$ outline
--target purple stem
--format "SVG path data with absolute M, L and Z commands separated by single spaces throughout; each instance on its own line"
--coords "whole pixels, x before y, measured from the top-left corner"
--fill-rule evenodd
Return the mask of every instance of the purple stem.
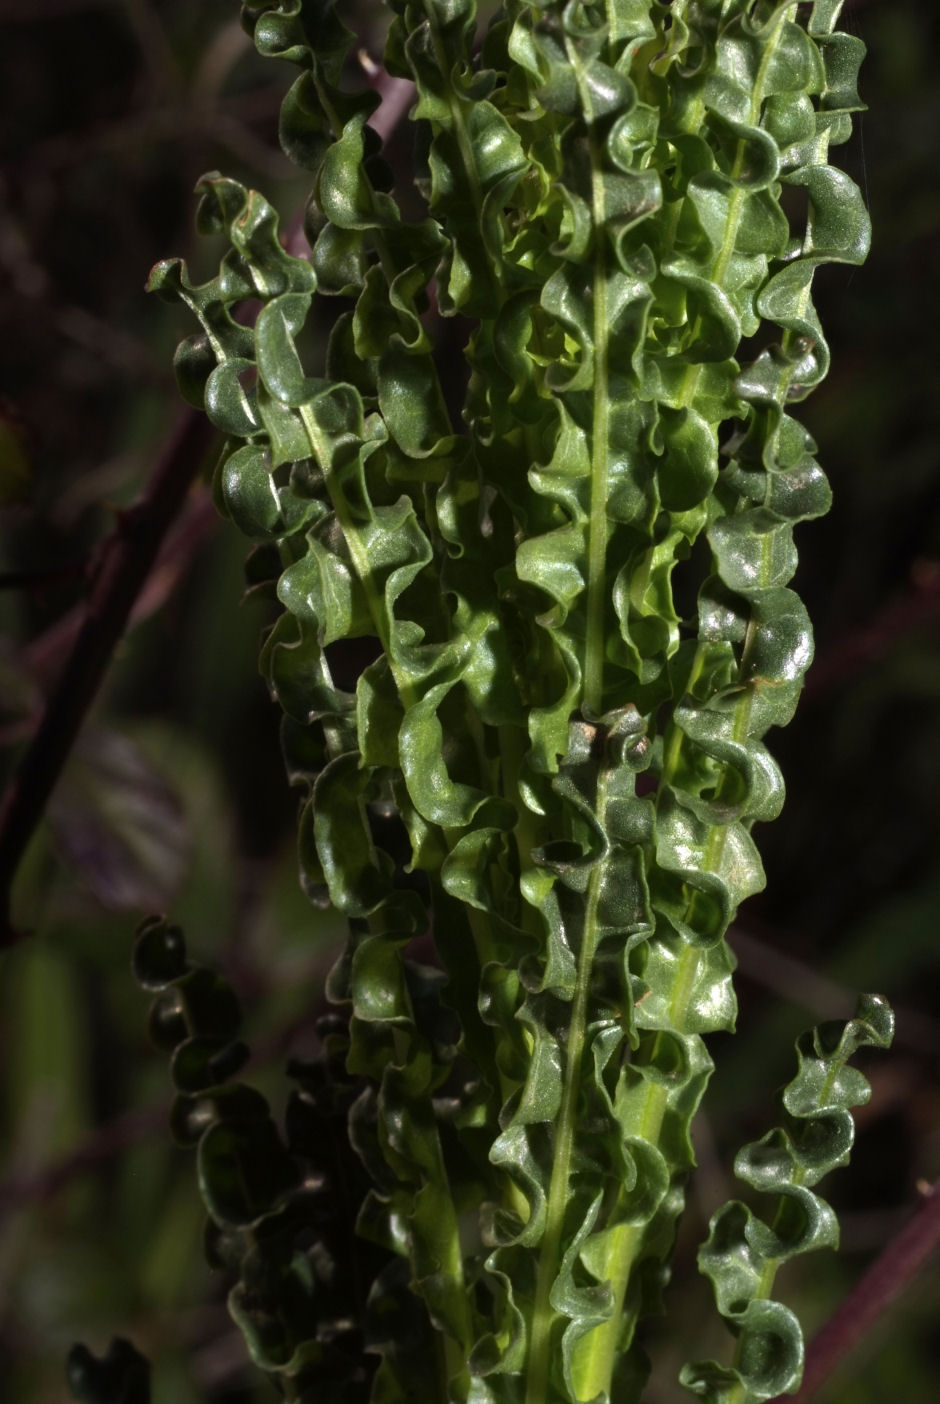
M 21 861 L 89 709 L 105 677 L 115 649 L 123 636 L 132 609 L 145 584 L 165 537 L 180 511 L 216 434 L 204 415 L 191 409 L 181 416 L 141 498 L 119 517 L 115 531 L 103 542 L 89 590 L 84 621 L 36 731 L 8 788 L 0 812 L 0 947 L 13 944 L 25 933 L 12 927 L 9 910 L 11 887 Z
M 865 1337 L 940 1245 L 940 1181 L 936 1181 L 926 1192 L 919 1208 L 910 1221 L 884 1249 L 861 1280 L 809 1345 L 801 1389 L 791 1404 L 807 1404 L 835 1370 Z
M 48 1200 L 77 1177 L 107 1162 L 132 1145 L 162 1129 L 168 1120 L 169 1103 L 127 1112 L 95 1131 L 63 1157 L 49 1165 L 22 1172 L 13 1171 L 0 1186 L 0 1229 L 16 1214 L 32 1204 Z

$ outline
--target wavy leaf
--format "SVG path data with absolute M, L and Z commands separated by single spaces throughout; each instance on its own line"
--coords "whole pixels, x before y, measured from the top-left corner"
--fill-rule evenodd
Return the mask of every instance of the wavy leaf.
M 708 1239 L 699 1252 L 699 1268 L 712 1282 L 718 1307 L 738 1339 L 733 1364 L 725 1367 L 712 1360 L 683 1367 L 681 1383 L 711 1404 L 755 1404 L 798 1389 L 803 1366 L 803 1343 L 799 1323 L 788 1307 L 769 1299 L 779 1265 L 798 1254 L 838 1245 L 838 1225 L 831 1207 L 811 1190 L 830 1170 L 847 1162 L 854 1135 L 851 1109 L 868 1101 L 871 1089 L 863 1076 L 848 1063 L 861 1047 L 888 1048 L 893 1035 L 894 1018 L 884 998 L 864 995 L 852 1020 L 822 1026 L 797 1041 L 798 1073 L 781 1095 L 785 1123 L 739 1151 L 734 1173 L 753 1189 L 778 1196 L 775 1216 L 769 1225 L 738 1200 L 729 1202 L 711 1220 Z
M 356 88 L 344 67 L 350 36 L 327 0 L 249 0 L 243 18 L 259 49 L 302 70 L 282 109 L 281 142 L 314 176 L 306 220 L 312 260 L 290 259 L 263 198 L 213 174 L 202 183 L 201 225 L 228 243 L 217 279 L 195 287 L 178 261 L 157 266 L 152 286 L 189 304 L 202 330 L 176 357 L 181 387 L 235 442 L 215 486 L 221 508 L 280 561 L 277 595 L 284 610 L 265 643 L 261 667 L 284 709 L 288 773 L 304 789 L 299 850 L 306 889 L 349 914 L 350 939 L 329 986 L 350 1015 L 348 1069 L 365 1083 L 349 1131 L 374 1186 L 360 1210 L 360 1234 L 396 1258 L 375 1284 L 368 1328 L 379 1362 L 373 1398 L 502 1404 L 635 1404 L 645 1372 L 635 1328 L 655 1309 L 692 1159 L 689 1126 L 712 1067 L 702 1037 L 735 1022 L 728 921 L 764 880 L 751 828 L 778 815 L 784 788 L 764 737 L 792 716 L 813 651 L 810 624 L 794 590 L 794 526 L 827 510 L 830 493 L 808 437 L 788 410 L 826 375 L 829 355 L 811 296 L 817 267 L 864 258 L 870 233 L 858 190 L 828 159 L 857 111 L 858 42 L 835 32 L 836 0 L 804 7 L 767 0 L 612 0 L 608 7 L 516 0 L 496 12 L 479 47 L 473 0 L 393 0 L 385 66 L 415 83 L 415 189 L 398 191 L 370 124 L 376 95 Z M 307 331 L 315 293 L 346 299 L 318 364 Z M 194 1038 L 177 1070 L 196 1089 L 232 1054 Z M 332 649 L 356 638 L 367 661 L 354 685 L 334 670 Z M 218 1141 L 220 1156 L 250 1154 L 241 1133 Z M 246 297 L 262 304 L 252 329 L 234 315 Z M 434 968 L 410 958 L 432 938 Z

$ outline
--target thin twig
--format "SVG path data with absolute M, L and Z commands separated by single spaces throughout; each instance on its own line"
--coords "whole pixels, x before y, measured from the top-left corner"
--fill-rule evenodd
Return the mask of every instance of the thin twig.
M 119 517 L 116 529 L 103 545 L 89 595 L 85 620 L 34 738 L 12 780 L 0 811 L 0 945 L 11 945 L 25 933 L 12 928 L 9 909 L 11 887 L 19 865 L 90 706 L 102 682 L 135 603 L 144 586 L 166 534 L 179 513 L 216 433 L 203 415 L 190 410 L 181 417 L 142 498 Z
M 415 84 L 410 80 L 394 77 L 381 68 L 373 78 L 373 85 L 380 94 L 382 100 L 380 106 L 369 118 L 369 125 L 376 131 L 383 141 L 387 142 L 409 110 L 416 98 Z
M 154 91 L 168 95 L 171 100 L 179 96 L 182 88 L 182 80 L 179 64 L 162 19 L 155 5 L 149 0 L 123 0 L 123 7 L 131 28 L 137 39 L 143 66 L 148 73 Z
M 368 124 L 386 143 L 406 115 L 415 98 L 416 90 L 413 81 L 394 77 L 382 67 L 370 61 L 364 51 L 360 51 L 360 61 L 368 76 L 372 87 L 379 93 L 381 100 L 379 107 L 369 117 Z M 294 257 L 307 258 L 311 252 L 305 231 L 305 220 L 306 208 L 303 203 L 285 229 L 282 242 L 286 251 Z
M 792 1404 L 807 1404 L 835 1370 L 866 1336 L 940 1245 L 940 1180 L 925 1193 L 923 1202 L 914 1216 L 881 1253 L 858 1284 L 814 1339 L 808 1349 L 802 1387 Z
M 731 930 L 728 938 L 737 958 L 739 971 L 746 977 L 782 998 L 808 1011 L 817 1019 L 844 1019 L 851 1016 L 857 999 L 857 991 L 817 970 L 781 949 L 787 937 L 784 932 L 773 930 L 768 935 L 774 939 L 763 940 L 735 925 Z M 893 1002 L 897 1023 L 895 1047 L 901 1046 L 931 1057 L 940 1054 L 940 1023 L 917 1010 Z
M 51 1198 L 74 1179 L 105 1163 L 166 1125 L 169 1117 L 169 1102 L 129 1111 L 97 1129 L 72 1150 L 52 1164 L 20 1172 L 14 1171 L 0 1186 L 0 1228 L 17 1213 L 33 1204 L 41 1203 Z
M 192 493 L 165 538 L 154 564 L 130 614 L 129 627 L 135 626 L 159 612 L 176 590 L 195 557 L 221 522 L 208 489 Z M 84 604 L 76 604 L 24 648 L 23 659 L 31 676 L 46 687 L 57 674 L 61 660 L 68 654 L 83 626 L 86 610 Z
M 940 567 L 931 562 L 920 562 L 912 569 L 911 589 L 901 597 L 888 603 L 866 623 L 848 633 L 842 641 L 822 648 L 819 657 L 807 674 L 803 701 L 810 701 L 838 687 L 850 683 L 855 676 L 864 672 L 891 652 L 902 638 L 920 629 L 936 623 L 940 617 Z

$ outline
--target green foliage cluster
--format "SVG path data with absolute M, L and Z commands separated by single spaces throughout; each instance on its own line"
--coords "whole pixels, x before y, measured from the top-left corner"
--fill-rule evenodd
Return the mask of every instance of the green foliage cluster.
M 792 589 L 794 524 L 826 511 L 829 493 L 809 436 L 787 410 L 825 376 L 829 353 L 810 296 L 816 267 L 865 257 L 869 226 L 858 189 L 828 158 L 850 131 L 861 42 L 834 29 L 840 5 L 703 0 L 506 5 L 476 48 L 471 3 L 397 3 L 385 53 L 388 72 L 415 79 L 420 219 L 403 215 L 369 121 L 378 100 L 343 80 L 350 35 L 320 0 L 251 1 L 243 12 L 258 49 L 302 68 L 281 113 L 284 149 L 313 173 L 309 262 L 284 252 L 271 205 L 217 174 L 203 179 L 199 225 L 228 243 L 217 278 L 195 286 L 177 260 L 158 265 L 151 286 L 190 305 L 203 327 L 176 354 L 181 387 L 231 441 L 214 483 L 220 507 L 258 544 L 252 578 L 273 581 L 283 612 L 264 644 L 262 668 L 283 709 L 288 772 L 306 791 L 300 846 L 305 885 L 350 917 L 350 939 L 329 991 L 350 1013 L 346 1072 L 363 1086 L 350 1109 L 350 1138 L 373 1180 L 358 1213 L 358 1234 L 393 1259 L 374 1284 L 364 1345 L 380 1358 L 371 1398 L 515 1404 L 637 1400 L 645 1372 L 636 1326 L 658 1306 L 692 1155 L 689 1127 L 712 1068 L 702 1035 L 734 1026 L 728 922 L 764 879 L 750 828 L 779 813 L 783 783 L 762 737 L 791 717 L 813 649 L 805 610 Z M 774 1231 L 720 1217 L 704 1260 L 726 1314 L 747 1330 L 770 1285 L 763 1264 L 827 1239 L 823 1211 L 807 1208 L 808 1161 L 792 1146 L 752 1172 L 790 1206 Z M 801 1349 L 795 1318 L 763 1308 L 758 1367 L 746 1343 L 732 1372 L 690 1370 L 686 1379 L 707 1397 L 743 1403 L 796 1383 Z M 240 1319 L 289 1399 L 361 1397 L 360 1361 L 336 1377 L 330 1343 L 316 1335 L 270 1357 L 252 1289 Z M 465 396 L 454 406 L 426 325 L 429 287 L 441 315 L 468 319 Z M 815 1053 L 824 1070 L 812 1111 L 841 1125 L 855 1088 L 838 1080 L 851 1046 L 874 1037 L 861 1023 Z M 225 1236 L 231 1163 L 204 1148 L 238 1132 L 214 1112 L 199 1141 L 209 1213 Z M 204 1028 L 182 990 L 167 1019 L 195 1019 L 173 1065 L 196 1058 L 192 1096 L 214 1087 L 226 1070 L 199 1041 L 231 1033 Z M 352 301 L 336 318 L 321 377 L 303 366 L 303 331 L 315 293 Z M 330 647 L 348 638 L 370 639 L 375 655 L 351 694 L 333 681 Z M 267 1186 L 252 1240 L 283 1232 L 286 1182 Z M 412 958 L 430 925 L 439 969 Z M 270 1124 L 256 1104 L 243 1113 L 252 1138 Z M 758 1262 L 741 1299 L 740 1252 Z M 261 304 L 253 327 L 232 314 L 247 301 Z M 238 1270 L 256 1263 L 239 1237 Z
M 381 1355 L 386 1366 L 371 1396 L 381 1398 L 390 1378 L 404 1390 L 437 1398 L 439 1357 L 427 1327 L 438 1324 L 432 1311 L 425 1316 L 412 1289 L 407 1252 L 391 1256 L 361 1241 L 368 1224 L 369 1182 L 389 1178 L 377 1156 L 363 1153 L 362 1108 L 371 1095 L 346 1069 L 349 1041 L 343 1019 L 331 1014 L 319 1020 L 325 1055 L 310 1064 L 290 1063 L 287 1072 L 293 1083 L 281 1138 L 264 1097 L 248 1085 L 230 1082 L 245 1063 L 238 1006 L 225 979 L 187 959 L 182 934 L 163 919 L 150 919 L 138 930 L 133 967 L 142 986 L 156 993 L 150 1016 L 151 1040 L 169 1053 L 176 1095 L 170 1121 L 177 1144 L 196 1148 L 199 1183 L 208 1212 L 206 1250 L 209 1263 L 235 1280 L 227 1301 L 255 1362 L 290 1400 L 341 1401 L 369 1397 L 370 1355 Z M 759 1404 L 797 1386 L 803 1363 L 802 1335 L 794 1313 L 769 1297 L 778 1266 L 801 1253 L 838 1244 L 836 1215 L 811 1188 L 833 1167 L 847 1163 L 855 1131 L 849 1109 L 867 1102 L 870 1090 L 864 1076 L 846 1064 L 861 1046 L 888 1047 L 893 1033 L 893 1013 L 880 997 L 863 997 L 854 1020 L 824 1025 L 798 1041 L 799 1072 L 781 1095 L 785 1124 L 741 1150 L 735 1173 L 752 1188 L 777 1194 L 776 1215 L 769 1226 L 740 1201 L 730 1201 L 715 1215 L 699 1257 L 701 1269 L 711 1279 L 720 1311 L 739 1339 L 731 1367 L 709 1360 L 684 1367 L 681 1381 L 711 1404 Z M 69 1382 L 80 1404 L 149 1404 L 147 1365 L 128 1343 L 117 1339 L 102 1362 L 76 1346 L 69 1361 Z M 438 1006 L 437 1041 L 455 1038 Z
M 729 1369 L 712 1361 L 685 1367 L 681 1380 L 711 1404 L 744 1404 L 771 1399 L 795 1388 L 802 1372 L 802 1339 L 798 1323 L 787 1305 L 769 1299 L 778 1267 L 800 1253 L 838 1245 L 838 1225 L 832 1209 L 811 1188 L 834 1167 L 847 1164 L 855 1133 L 850 1108 L 865 1104 L 871 1092 L 867 1082 L 847 1061 L 864 1045 L 887 1048 L 893 1038 L 894 1018 L 883 997 L 862 997 L 854 1020 L 824 1025 L 797 1040 L 798 1073 L 781 1095 L 785 1123 L 738 1152 L 735 1175 L 755 1190 L 777 1194 L 776 1212 L 769 1226 L 740 1201 L 730 1201 L 712 1219 L 709 1236 L 699 1254 L 699 1266 L 713 1283 L 717 1304 L 738 1337 L 734 1363 Z
M 237 1036 L 242 1016 L 228 982 L 206 968 L 189 963 L 180 931 L 155 918 L 139 928 L 134 955 L 135 974 L 143 987 L 156 992 L 149 1023 L 152 1042 L 172 1054 L 171 1067 L 176 1095 L 170 1120 L 176 1142 L 196 1149 L 199 1181 L 209 1214 L 205 1249 L 210 1265 L 237 1279 L 228 1299 L 230 1312 L 246 1337 L 253 1361 L 279 1384 L 285 1397 L 342 1398 L 369 1378 L 363 1331 L 369 1285 L 385 1265 L 385 1256 L 354 1240 L 356 1213 L 369 1187 L 369 1178 L 346 1133 L 350 1111 L 361 1089 L 344 1071 L 343 1021 L 328 1015 L 319 1022 L 328 1053 L 314 1064 L 290 1063 L 287 1072 L 295 1084 L 285 1115 L 285 1140 L 280 1137 L 265 1098 L 255 1088 L 229 1081 L 243 1066 L 249 1051 Z

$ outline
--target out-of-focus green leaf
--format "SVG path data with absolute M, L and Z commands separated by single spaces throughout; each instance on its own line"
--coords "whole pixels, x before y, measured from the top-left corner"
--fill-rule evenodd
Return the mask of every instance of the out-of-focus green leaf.
M 88 1027 L 81 986 L 69 957 L 54 944 L 48 932 L 10 954 L 5 961 L 3 1000 L 6 1041 L 6 1100 L 11 1126 L 15 1128 L 15 1153 L 32 1167 L 49 1162 L 73 1145 L 88 1123 Z

